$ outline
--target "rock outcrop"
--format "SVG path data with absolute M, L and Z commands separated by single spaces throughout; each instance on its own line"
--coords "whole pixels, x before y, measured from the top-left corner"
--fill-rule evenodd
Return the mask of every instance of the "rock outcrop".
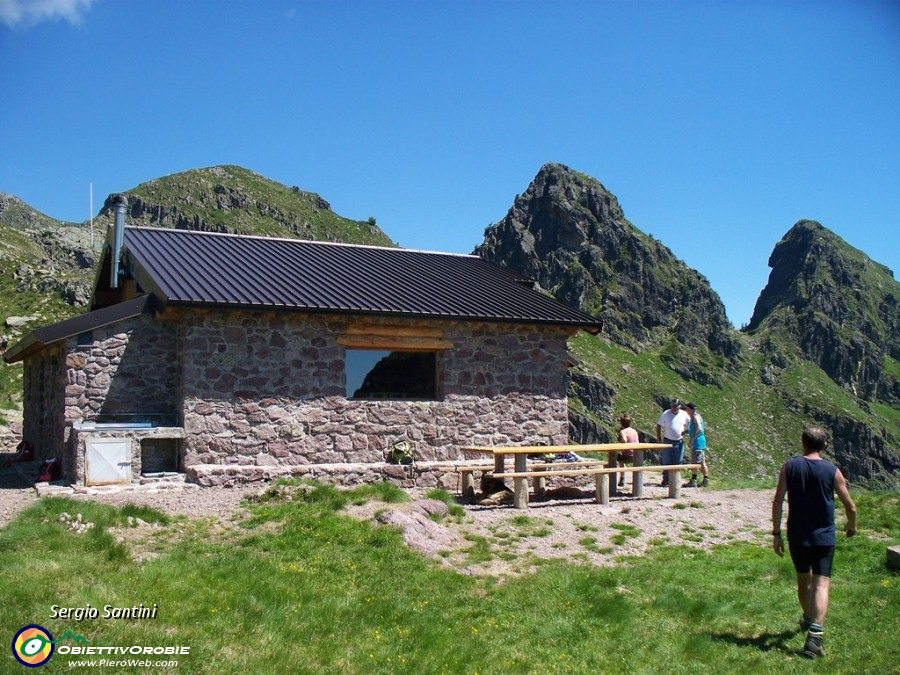
M 775 247 L 769 261 L 771 271 L 768 282 L 758 300 L 748 329 L 750 333 L 767 333 L 783 338 L 766 341 L 774 360 L 782 358 L 786 337 L 799 348 L 802 357 L 814 362 L 835 382 L 863 401 L 883 403 L 900 408 L 900 294 L 900 286 L 889 269 L 875 262 L 814 221 L 801 220 L 792 227 Z
M 570 400 L 578 401 L 580 405 L 570 406 L 568 439 L 573 443 L 588 444 L 615 442 L 609 430 L 614 426 L 613 412 L 616 393 L 615 389 L 599 376 L 590 375 L 574 368 L 570 373 L 567 392 Z M 581 412 L 582 406 L 589 414 Z
M 741 348 L 727 319 L 721 300 L 702 275 L 687 266 L 660 242 L 639 231 L 626 219 L 617 199 L 596 180 L 559 164 L 544 165 L 524 194 L 518 197 L 504 219 L 486 230 L 484 242 L 474 250 L 476 254 L 503 265 L 532 280 L 561 301 L 603 318 L 604 333 L 620 344 L 636 350 L 648 344 L 666 343 L 665 358 L 669 366 L 685 377 L 705 384 L 719 382 L 725 370 L 738 366 Z
M 0 292 L 8 309 L 27 314 L 29 320 L 15 326 L 7 319 L 6 326 L 13 329 L 8 337 L 12 341 L 18 338 L 19 329 L 30 322 L 49 322 L 70 316 L 88 302 L 91 290 L 90 283 L 97 260 L 96 249 L 91 247 L 91 233 L 89 227 L 57 221 L 37 211 L 14 196 L 0 193 L 0 235 L 3 239 L 3 245 L 0 249 Z
M 867 407 L 870 402 L 900 407 L 900 291 L 891 271 L 852 248 L 816 222 L 800 221 L 775 247 L 769 262 L 773 272 L 758 302 L 745 340 L 728 324 L 722 304 L 704 277 L 681 262 L 662 244 L 631 225 L 615 197 L 596 180 L 558 164 L 546 164 L 500 222 L 488 228 L 475 253 L 514 270 L 560 300 L 603 318 L 605 336 L 634 352 L 648 351 L 690 383 L 723 387 L 743 379 L 749 367 L 758 373 L 761 384 L 777 393 L 778 404 L 795 416 L 796 423 L 821 423 L 832 435 L 831 456 L 853 481 L 873 487 L 895 487 L 900 470 L 893 425 Z M 612 441 L 618 393 L 596 367 L 572 368 L 569 384 L 569 438 L 578 444 Z M 848 393 L 834 397 L 829 384 L 803 390 L 810 361 Z M 740 344 L 749 345 L 746 361 Z
M 831 456 L 851 482 L 858 482 L 871 489 L 896 489 L 900 468 L 900 455 L 891 449 L 889 441 L 881 431 L 848 416 L 835 416 L 819 413 L 815 415 L 829 431 L 832 439 Z

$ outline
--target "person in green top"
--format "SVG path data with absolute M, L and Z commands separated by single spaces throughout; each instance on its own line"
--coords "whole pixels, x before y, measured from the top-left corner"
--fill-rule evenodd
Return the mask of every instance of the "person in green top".
M 703 478 L 699 487 L 709 487 L 708 468 L 705 457 L 707 445 L 705 433 L 705 422 L 702 417 L 697 411 L 697 404 L 690 402 L 685 406 L 690 419 L 688 430 L 689 438 L 689 447 L 691 451 L 691 463 L 700 464 L 700 468 Z M 684 487 L 698 487 L 697 481 L 698 475 L 694 472 L 690 480 Z

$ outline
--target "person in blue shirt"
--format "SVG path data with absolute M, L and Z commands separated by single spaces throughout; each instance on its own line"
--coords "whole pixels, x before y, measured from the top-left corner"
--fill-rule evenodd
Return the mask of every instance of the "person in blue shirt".
M 699 487 L 709 487 L 708 467 L 706 461 L 706 453 L 707 443 L 705 433 L 705 422 L 700 414 L 695 403 L 690 402 L 684 407 L 690 418 L 688 429 L 688 446 L 691 451 L 691 464 L 700 464 L 700 469 L 703 479 Z M 685 483 L 683 487 L 698 487 L 697 479 L 698 475 L 694 472 L 689 482 Z
M 779 556 L 783 556 L 785 548 L 781 532 L 782 507 L 786 495 L 789 503 L 787 526 L 788 549 L 797 574 L 797 593 L 803 614 L 800 620 L 800 627 L 808 632 L 802 653 L 811 658 L 824 656 L 824 623 L 829 603 L 830 580 L 836 543 L 836 532 L 834 516 L 834 496 L 836 492 L 845 509 L 847 521 L 845 527 L 846 537 L 856 535 L 857 508 L 850 495 L 846 480 L 839 469 L 820 455 L 827 446 L 826 432 L 820 427 L 811 427 L 804 430 L 801 439 L 803 455 L 793 457 L 782 466 L 772 506 L 773 550 Z

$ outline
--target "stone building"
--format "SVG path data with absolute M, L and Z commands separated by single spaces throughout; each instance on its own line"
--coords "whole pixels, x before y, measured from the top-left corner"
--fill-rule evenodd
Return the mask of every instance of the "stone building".
M 440 470 L 427 470 L 458 459 L 463 445 L 565 443 L 567 428 L 566 376 L 568 338 L 578 330 L 599 331 L 599 321 L 548 297 L 505 269 L 474 256 L 316 242 L 123 226 L 120 217 L 103 255 L 89 313 L 34 331 L 6 352 L 6 362 L 24 361 L 24 438 L 34 443 L 39 457 L 59 456 L 69 482 L 89 485 L 135 481 L 150 473 L 179 472 L 202 484 L 256 480 L 284 474 L 326 475 L 339 482 L 377 481 L 406 470 L 383 462 L 389 445 L 402 438 L 414 444 L 420 485 L 440 483 Z

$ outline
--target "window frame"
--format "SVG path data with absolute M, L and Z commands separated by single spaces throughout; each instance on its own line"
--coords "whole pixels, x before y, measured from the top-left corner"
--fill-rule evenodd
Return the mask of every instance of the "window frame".
M 395 350 L 373 349 L 356 349 L 346 348 L 344 362 L 345 395 L 348 400 L 357 401 L 423 401 L 440 400 L 441 394 L 440 361 L 438 350 Z M 398 354 L 413 354 L 431 358 L 431 371 L 429 388 L 431 393 L 424 395 L 412 395 L 407 391 L 391 391 L 387 389 L 362 395 L 356 395 L 356 391 L 360 390 L 371 373 L 382 364 L 388 361 Z M 350 379 L 351 355 L 356 354 L 363 354 L 368 352 L 382 355 L 359 377 L 353 378 L 359 380 L 357 384 L 351 384 Z M 355 387 L 355 391 L 351 391 L 351 386 Z
M 453 347 L 453 344 L 445 339 L 441 328 L 421 326 L 372 324 L 348 324 L 346 332 L 338 337 L 337 342 L 344 347 L 344 385 L 345 395 L 348 400 L 359 401 L 373 400 L 378 401 L 412 401 L 441 400 L 443 394 L 441 353 Z M 402 396 L 366 396 L 356 397 L 349 389 L 348 353 L 364 351 L 387 352 L 376 364 L 394 353 L 409 353 L 430 354 L 434 357 L 433 372 L 433 393 L 429 398 Z M 360 386 L 364 382 L 369 369 L 360 381 Z

